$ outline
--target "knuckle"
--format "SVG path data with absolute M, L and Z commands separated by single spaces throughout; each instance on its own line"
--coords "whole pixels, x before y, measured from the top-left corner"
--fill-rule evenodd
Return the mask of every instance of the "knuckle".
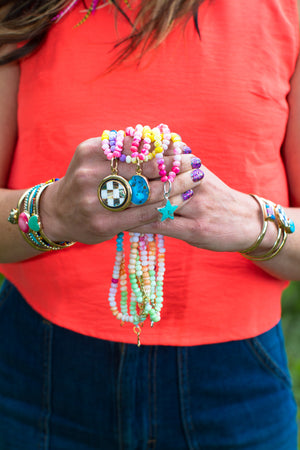
M 99 215 L 93 217 L 90 223 L 90 229 L 93 234 L 99 236 L 108 238 L 113 236 L 112 232 L 113 228 L 110 220 L 106 217 L 100 216 L 100 218 Z
M 79 160 L 80 161 L 84 161 L 94 155 L 99 149 L 99 144 L 95 138 L 92 138 L 82 142 L 77 146 L 76 151 L 76 155 Z
M 88 196 L 88 195 L 82 197 L 80 203 L 82 213 L 86 216 L 88 216 L 93 217 L 93 216 L 95 213 L 98 201 L 97 200 L 97 199 L 92 196 Z
M 163 197 L 163 187 L 161 182 L 159 181 L 152 181 L 150 185 L 150 196 L 148 200 L 149 202 L 150 203 L 161 200 Z
M 76 170 L 74 174 L 74 181 L 76 184 L 80 189 L 84 189 L 84 187 L 88 186 L 90 182 L 94 179 L 94 170 L 91 168 L 83 166 L 79 166 Z

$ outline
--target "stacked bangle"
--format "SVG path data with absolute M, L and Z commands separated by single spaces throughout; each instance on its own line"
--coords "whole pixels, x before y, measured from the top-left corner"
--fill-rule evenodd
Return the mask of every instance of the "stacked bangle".
M 17 208 L 12 209 L 9 215 L 8 220 L 10 223 L 19 225 L 19 229 L 26 242 L 39 251 L 45 251 L 60 250 L 60 249 L 72 246 L 75 242 L 69 242 L 67 241 L 58 243 L 54 242 L 46 236 L 43 230 L 39 213 L 40 209 L 39 207 L 41 195 L 48 186 L 58 179 L 52 179 L 44 183 L 42 183 L 27 190 L 20 198 L 18 202 Z
M 277 255 L 282 249 L 287 239 L 287 235 L 293 233 L 295 230 L 294 222 L 288 218 L 282 206 L 253 194 L 249 194 L 259 203 L 262 214 L 262 228 L 260 233 L 253 245 L 239 253 L 243 254 L 248 259 L 256 261 L 266 261 L 271 259 Z M 268 223 L 270 221 L 276 224 L 277 230 L 277 234 L 276 239 L 272 247 L 267 252 L 253 256 L 251 253 L 258 249 L 266 234 Z

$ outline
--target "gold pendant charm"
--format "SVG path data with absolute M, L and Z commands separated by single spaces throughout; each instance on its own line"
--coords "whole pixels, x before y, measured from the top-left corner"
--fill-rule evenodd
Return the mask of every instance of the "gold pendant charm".
M 103 179 L 98 187 L 98 197 L 100 202 L 103 207 L 111 211 L 120 211 L 126 209 L 129 205 L 131 201 L 132 196 L 132 192 L 131 187 L 127 180 L 117 174 L 117 162 L 112 162 L 112 174 L 108 176 Z

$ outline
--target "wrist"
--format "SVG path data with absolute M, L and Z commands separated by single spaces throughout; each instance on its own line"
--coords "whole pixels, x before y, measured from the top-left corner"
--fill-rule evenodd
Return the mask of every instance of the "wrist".
M 259 217 L 260 227 L 259 231 L 256 236 L 259 236 L 265 226 L 265 231 L 263 234 L 262 239 L 258 246 L 252 252 L 251 250 L 251 255 L 256 256 L 265 252 L 271 249 L 275 242 L 277 238 L 278 232 L 278 228 L 275 221 L 270 221 L 266 222 L 264 216 L 264 212 L 261 206 L 254 196 L 248 195 L 249 198 L 252 203 L 255 210 L 255 218 Z
M 260 208 L 262 225 L 261 231 L 256 240 L 250 247 L 240 252 L 247 258 L 254 261 L 266 261 L 271 259 L 277 255 L 283 248 L 286 242 L 288 234 L 292 234 L 295 230 L 294 222 L 288 218 L 284 209 L 279 205 L 253 194 L 249 194 L 256 202 Z M 274 227 L 276 231 L 274 234 Z M 270 242 L 272 235 L 272 241 Z
M 60 181 L 49 185 L 42 194 L 40 201 L 40 215 L 43 231 L 46 236 L 53 242 L 61 242 L 68 241 L 64 228 L 63 218 L 59 210 L 59 202 L 57 192 L 58 194 L 59 185 Z

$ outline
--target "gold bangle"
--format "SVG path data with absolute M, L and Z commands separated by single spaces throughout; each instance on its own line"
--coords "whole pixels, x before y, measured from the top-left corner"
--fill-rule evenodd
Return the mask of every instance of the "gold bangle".
M 18 219 L 19 217 L 22 204 L 26 196 L 29 192 L 31 188 L 29 189 L 23 193 L 19 200 L 16 208 L 12 208 L 8 217 L 8 221 L 12 224 L 18 224 Z
M 49 246 L 43 246 L 39 241 L 38 244 L 34 242 L 34 240 L 28 235 L 19 229 L 21 234 L 24 239 L 29 245 L 37 250 L 45 252 L 45 251 L 49 251 L 54 250 Z
M 263 236 L 263 229 L 256 242 L 249 249 L 239 252 L 248 259 L 255 261 L 266 261 L 271 259 L 277 255 L 282 249 L 287 239 L 287 234 L 293 233 L 295 229 L 295 226 L 292 220 L 288 219 L 286 214 L 284 210 L 281 206 L 263 198 L 261 198 L 253 194 L 249 194 L 254 198 L 255 198 L 260 205 L 263 212 L 263 218 L 266 225 L 268 221 L 275 223 L 277 230 L 277 236 L 272 248 L 265 253 L 253 257 L 250 253 L 251 253 L 259 246 L 258 241 L 262 242 Z
M 24 192 L 21 196 L 18 202 L 17 207 L 12 209 L 8 217 L 8 221 L 13 224 L 18 224 L 20 213 L 23 211 L 27 215 L 30 229 L 27 234 L 19 228 L 21 235 L 27 243 L 37 250 L 45 252 L 45 251 L 58 250 L 74 245 L 76 242 L 66 242 L 56 243 L 50 240 L 44 233 L 42 229 L 42 226 L 39 215 L 39 203 L 42 193 L 49 185 L 55 181 L 55 178 L 44 183 L 31 188 Z
M 262 200 L 262 199 L 254 194 L 248 194 L 251 196 L 257 201 L 261 209 L 262 215 L 262 228 L 260 233 L 255 242 L 248 248 L 245 250 L 239 252 L 242 254 L 247 254 L 252 252 L 259 247 L 259 246 L 263 240 L 266 234 L 268 223 L 266 220 L 266 215 L 265 206 Z
M 45 235 L 44 230 L 43 232 L 42 224 L 40 218 L 39 218 L 40 228 L 38 232 L 39 235 L 42 239 L 44 241 L 54 249 L 59 250 L 57 249 L 62 249 L 68 247 L 69 247 L 75 244 L 75 242 L 71 241 L 66 241 L 58 243 L 53 241 Z M 40 188 L 37 194 L 35 201 L 34 208 L 36 216 L 39 217 L 39 206 L 40 199 L 43 192 L 51 183 L 47 183 Z
M 276 240 L 274 244 L 270 250 L 264 254 L 255 256 L 248 255 L 244 255 L 246 258 L 255 261 L 266 261 L 271 259 L 276 256 L 283 247 L 285 243 L 287 238 L 287 234 L 285 231 L 278 227 L 278 232 Z

